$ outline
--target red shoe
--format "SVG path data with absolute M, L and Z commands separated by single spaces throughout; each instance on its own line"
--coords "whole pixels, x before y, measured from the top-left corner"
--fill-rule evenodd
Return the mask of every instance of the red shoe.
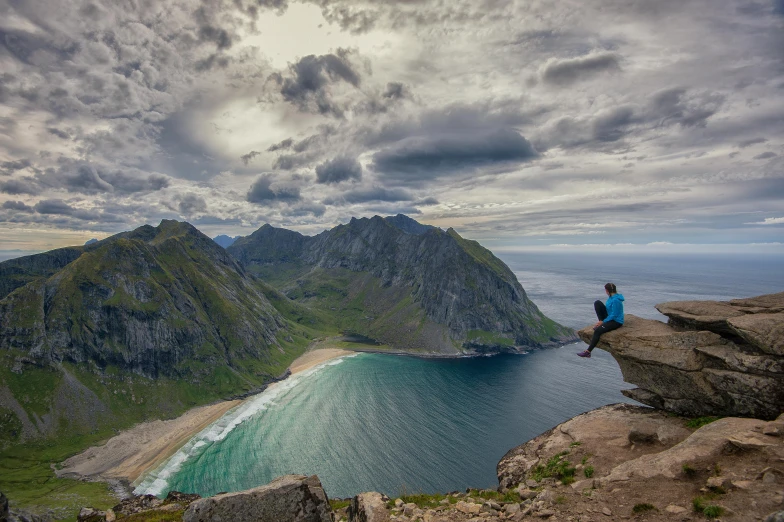
M 576 354 L 580 357 L 589 358 L 591 357 L 591 352 L 587 350 L 586 350 L 582 352 L 579 352 Z

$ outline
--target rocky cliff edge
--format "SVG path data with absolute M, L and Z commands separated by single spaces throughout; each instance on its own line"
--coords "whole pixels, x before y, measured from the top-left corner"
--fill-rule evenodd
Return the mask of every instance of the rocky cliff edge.
M 688 416 L 703 416 L 708 415 L 754 417 L 764 419 L 775 419 L 784 409 L 784 292 L 724 302 L 710 301 L 682 301 L 659 304 L 655 307 L 669 318 L 668 324 L 627 314 L 623 327 L 602 336 L 597 347 L 608 351 L 618 362 L 625 381 L 639 387 L 623 391 L 624 395 L 649 406 Z M 593 333 L 592 327 L 577 332 L 588 343 Z

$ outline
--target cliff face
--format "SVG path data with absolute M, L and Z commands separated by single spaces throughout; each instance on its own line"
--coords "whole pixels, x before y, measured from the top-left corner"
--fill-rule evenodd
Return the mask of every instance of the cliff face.
M 280 294 L 251 275 L 221 247 L 186 223 L 165 220 L 157 227 L 146 226 L 87 246 L 50 252 L 0 264 L 0 273 L 20 275 L 29 280 L 0 301 L 0 447 L 34 438 L 91 433 L 128 426 L 145 419 L 170 417 L 192 406 L 256 390 L 284 372 L 289 363 L 301 353 L 313 333 L 305 326 L 289 323 L 273 305 L 270 299 L 288 313 L 294 311 L 305 323 L 310 319 L 307 310 L 297 309 Z
M 133 234 L 103 242 L 99 247 L 83 254 L 48 277 L 42 277 L 13 292 L 0 302 L 0 348 L 22 352 L 31 359 L 57 363 L 64 361 L 79 363 L 91 361 L 101 367 L 112 365 L 149 377 L 187 373 L 186 366 L 192 361 L 231 366 L 243 359 L 264 359 L 276 341 L 276 333 L 283 325 L 282 319 L 257 285 L 223 249 L 188 224 L 164 221 L 158 228 L 144 227 Z
M 477 243 L 463 239 L 452 228 L 445 232 L 400 215 L 393 218 L 352 219 L 349 223 L 310 237 L 266 225 L 250 236 L 239 240 L 227 250 L 248 268 L 274 283 L 291 298 L 310 302 L 341 317 L 343 329 L 367 336 L 397 348 L 456 354 L 460 350 L 493 352 L 514 350 L 514 346 L 538 346 L 572 339 L 574 333 L 544 316 L 528 298 L 514 275 L 506 265 Z
M 625 380 L 640 387 L 622 391 L 625 395 L 647 405 L 685 415 L 730 415 L 773 419 L 784 411 L 784 292 L 726 302 L 702 301 L 671 302 L 657 305 L 657 309 L 670 318 L 668 324 L 627 315 L 624 327 L 602 336 L 598 347 L 607 350 L 618 362 Z M 579 335 L 587 342 L 593 333 L 590 327 L 580 330 Z

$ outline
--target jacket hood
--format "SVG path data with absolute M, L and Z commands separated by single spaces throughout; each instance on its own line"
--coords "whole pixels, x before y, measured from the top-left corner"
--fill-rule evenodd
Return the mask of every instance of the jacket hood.
M 617 299 L 621 301 L 623 301 L 625 300 L 623 295 L 619 293 L 617 293 L 610 297 Z

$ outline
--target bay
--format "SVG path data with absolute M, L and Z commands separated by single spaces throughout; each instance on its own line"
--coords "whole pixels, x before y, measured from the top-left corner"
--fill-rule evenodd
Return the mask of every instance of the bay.
M 517 355 L 440 360 L 364 353 L 329 362 L 283 382 L 234 410 L 190 441 L 179 453 L 144 479 L 136 492 L 162 495 L 171 489 L 207 495 L 256 487 L 286 473 L 317 474 L 330 497 L 348 497 L 362 491 L 377 490 L 392 496 L 407 492 L 443 492 L 475 487 L 496 487 L 495 465 L 505 452 L 576 414 L 610 403 L 629 402 L 619 391 L 632 386 L 624 383 L 616 363 L 607 353 L 597 349 L 589 361 L 574 356 L 586 345 L 579 343 Z M 724 256 L 588 254 L 572 256 L 539 253 L 501 254 L 502 258 L 516 274 L 530 297 L 547 316 L 576 329 L 594 322 L 592 301 L 604 298 L 602 285 L 612 280 L 626 297 L 626 311 L 643 317 L 665 319 L 652 306 L 661 301 L 688 299 L 728 299 L 784 290 L 783 258 L 775 256 Z

